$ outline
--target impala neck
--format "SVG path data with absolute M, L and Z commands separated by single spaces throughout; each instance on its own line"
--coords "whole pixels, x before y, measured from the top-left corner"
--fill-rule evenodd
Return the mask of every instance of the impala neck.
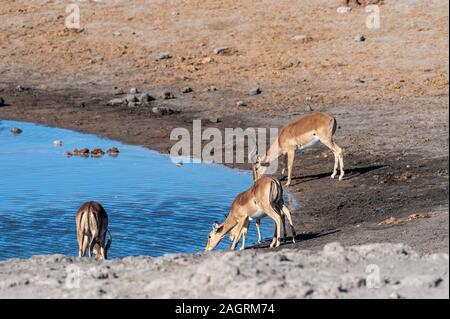
M 233 217 L 232 211 L 230 211 L 228 215 L 223 224 L 222 228 L 219 232 L 222 238 L 232 229 L 236 226 L 237 223 Z
M 266 158 L 264 160 L 265 163 L 270 163 L 272 162 L 280 156 L 279 142 L 277 138 L 272 144 L 268 150 Z

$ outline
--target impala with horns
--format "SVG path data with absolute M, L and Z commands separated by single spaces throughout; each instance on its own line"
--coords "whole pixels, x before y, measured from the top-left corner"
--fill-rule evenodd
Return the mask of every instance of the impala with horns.
M 245 248 L 245 238 L 250 220 L 258 220 L 266 215 L 273 219 L 275 223 L 275 234 L 269 247 L 278 247 L 280 244 L 280 238 L 282 219 L 282 214 L 288 217 L 295 238 L 295 231 L 292 225 L 290 212 L 283 202 L 283 191 L 279 181 L 269 177 L 263 176 L 256 181 L 251 188 L 246 191 L 239 194 L 232 203 L 231 209 L 223 223 L 214 222 L 211 231 L 208 236 L 208 241 L 204 251 L 209 251 L 215 248 L 224 237 L 231 231 L 230 235 L 232 242 L 230 249 L 234 250 L 242 235 L 244 237 L 241 249 Z
M 330 149 L 334 155 L 334 169 L 331 178 L 336 177 L 338 166 L 340 171 L 339 180 L 342 180 L 344 176 L 343 150 L 332 140 L 337 127 L 337 123 L 335 118 L 328 114 L 319 112 L 304 116 L 282 128 L 277 139 L 270 147 L 265 157 L 262 161 L 266 166 L 276 160 L 281 155 L 286 156 L 286 164 L 288 172 L 286 187 L 291 184 L 293 162 L 296 150 L 300 151 L 312 146 L 317 143 L 320 142 Z M 266 169 L 262 167 L 260 172 L 262 175 Z
M 78 257 L 84 257 L 85 255 L 86 249 L 88 249 L 88 256 L 91 257 L 93 252 L 96 256 L 96 259 L 107 259 L 107 254 L 112 242 L 112 237 L 108 229 L 108 217 L 106 212 L 100 204 L 94 201 L 90 201 L 83 204 L 79 209 L 76 215 L 77 239 L 79 248 Z

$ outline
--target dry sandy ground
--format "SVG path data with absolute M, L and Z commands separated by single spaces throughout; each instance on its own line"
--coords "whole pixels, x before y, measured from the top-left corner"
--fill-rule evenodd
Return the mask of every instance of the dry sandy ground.
M 141 257 L 129 257 L 125 259 L 101 262 L 58 255 L 39 255 L 26 260 L 11 260 L 0 263 L 0 298 L 185 298 L 387 298 L 449 298 L 449 255 L 443 253 L 420 256 L 409 247 L 401 244 L 372 244 L 345 248 L 336 242 L 326 244 L 320 252 L 297 250 L 283 250 L 276 252 L 253 250 L 238 252 L 180 255 L 167 255 L 159 258 Z
M 172 144 L 168 137 L 173 127 L 191 127 L 193 119 L 203 119 L 204 127 L 280 127 L 311 110 L 329 112 L 336 116 L 339 126 L 335 139 L 344 150 L 347 175 L 343 182 L 329 179 L 333 163 L 331 153 L 322 148 L 309 150 L 298 155 L 295 163 L 293 184 L 288 190 L 300 205 L 293 213 L 295 226 L 300 234 L 296 244 L 284 248 L 320 250 L 331 241 L 341 241 L 345 246 L 379 242 L 401 242 L 411 246 L 420 253 L 448 252 L 448 133 L 448 1 L 385 0 L 381 10 L 380 29 L 369 29 L 365 26 L 366 12 L 360 6 L 345 15 L 335 12 L 341 1 L 248 0 L 232 1 L 122 1 L 84 2 L 80 4 L 81 31 L 66 30 L 64 26 L 66 1 L 1 1 L 0 56 L 0 95 L 8 103 L 0 109 L 0 118 L 32 121 L 97 134 L 129 143 L 143 145 L 166 153 Z M 116 96 L 117 88 L 127 92 L 133 86 L 156 97 L 149 107 L 108 106 L 107 102 Z M 181 112 L 165 116 L 152 113 L 152 106 L 166 106 Z M 160 94 L 167 88 L 176 96 L 169 100 L 161 99 Z M 222 46 L 231 48 L 226 54 L 214 54 L 213 49 Z M 248 91 L 258 85 L 262 94 L 252 96 Z M 367 37 L 363 43 L 354 41 L 358 33 Z M 173 58 L 160 60 L 161 52 L 168 52 Z M 184 86 L 192 86 L 193 93 L 181 93 Z M 306 41 L 294 41 L 295 35 L 306 35 Z M 220 123 L 211 123 L 210 118 L 220 118 Z M 236 101 L 244 101 L 247 106 L 237 106 Z M 17 84 L 28 89 L 16 90 Z M 389 223 L 379 224 L 392 217 Z

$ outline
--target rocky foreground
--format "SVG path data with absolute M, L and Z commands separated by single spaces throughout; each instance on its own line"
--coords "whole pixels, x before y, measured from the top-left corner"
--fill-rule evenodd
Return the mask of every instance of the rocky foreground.
M 285 249 L 276 251 L 260 250 L 248 250 L 241 252 L 217 252 L 204 254 L 167 255 L 158 258 L 144 257 L 131 257 L 100 262 L 61 255 L 41 255 L 26 259 L 13 259 L 0 262 L 0 298 L 192 298 L 449 298 L 449 254 L 443 253 L 421 256 L 404 244 L 374 244 L 344 247 L 337 243 L 329 243 L 319 252 Z

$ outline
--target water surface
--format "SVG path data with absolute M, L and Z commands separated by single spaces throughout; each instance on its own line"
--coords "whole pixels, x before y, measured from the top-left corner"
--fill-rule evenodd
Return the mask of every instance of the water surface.
M 95 136 L 62 129 L 15 121 L 0 121 L 0 259 L 17 257 L 26 258 L 36 254 L 59 253 L 76 256 L 77 251 L 75 215 L 78 209 L 85 201 L 94 200 L 100 202 L 108 213 L 113 241 L 109 257 L 114 258 L 132 255 L 158 256 L 167 253 L 184 253 L 201 251 L 204 247 L 212 224 L 215 220 L 223 221 L 235 196 L 252 184 L 250 173 L 212 164 L 185 164 L 181 166 L 174 165 L 169 157 L 139 146 L 131 146 Z M 100 158 L 65 157 L 64 152 L 76 148 L 101 148 L 105 150 L 113 146 L 118 147 L 121 151 L 118 157 L 104 156 Z M 273 233 L 273 222 L 263 218 L 262 227 L 263 235 L 269 238 Z M 256 242 L 255 226 L 251 226 L 247 243 Z M 19 135 L 12 135 L 10 127 L 20 127 L 24 132 Z M 218 248 L 227 248 L 230 242 L 227 236 Z M 63 147 L 52 146 L 55 139 L 63 140 Z

